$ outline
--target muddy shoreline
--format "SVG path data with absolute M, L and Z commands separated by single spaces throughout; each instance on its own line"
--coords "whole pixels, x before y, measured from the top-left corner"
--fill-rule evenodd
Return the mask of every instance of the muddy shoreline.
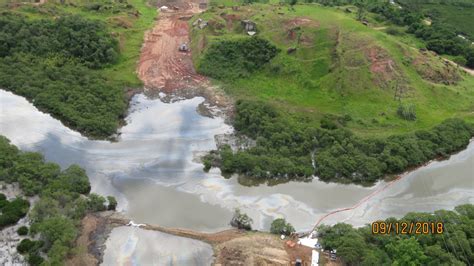
M 304 261 L 311 262 L 311 248 L 300 245 L 290 248 L 285 244 L 287 240 L 281 240 L 278 236 L 263 232 L 255 231 L 246 231 L 235 229 L 230 229 L 214 233 L 206 233 L 185 229 L 164 227 L 156 225 L 146 225 L 139 227 L 144 230 L 157 231 L 171 235 L 198 240 L 210 244 L 213 250 L 214 258 L 213 265 L 226 265 L 234 263 L 251 263 L 247 265 L 255 265 L 255 263 L 263 263 L 273 265 L 288 265 L 296 260 L 296 258 L 302 258 Z M 83 218 L 81 232 L 76 242 L 78 252 L 67 260 L 67 265 L 100 265 L 103 261 L 103 257 L 106 249 L 105 242 L 113 229 L 117 227 L 128 226 L 130 220 L 119 213 L 110 211 L 98 213 L 92 213 Z

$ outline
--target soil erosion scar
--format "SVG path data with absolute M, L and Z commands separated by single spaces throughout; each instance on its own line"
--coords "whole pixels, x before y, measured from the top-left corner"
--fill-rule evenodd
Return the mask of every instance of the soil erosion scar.
M 206 82 L 206 78 L 197 74 L 193 66 L 190 51 L 180 51 L 179 47 L 184 44 L 189 47 L 189 29 L 188 22 L 184 18 L 188 18 L 201 11 L 196 3 L 190 2 L 172 1 L 174 2 L 166 2 L 166 6 L 158 3 L 161 11 L 158 19 L 153 29 L 149 31 L 145 34 L 145 41 L 143 45 L 140 58 L 137 69 L 139 77 L 144 83 L 146 88 L 153 89 L 158 89 L 165 92 L 172 92 L 173 90 L 200 86 Z

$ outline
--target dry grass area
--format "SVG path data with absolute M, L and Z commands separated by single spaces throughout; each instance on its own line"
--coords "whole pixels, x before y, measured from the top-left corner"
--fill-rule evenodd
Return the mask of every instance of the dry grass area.
M 276 236 L 266 233 L 252 232 L 230 240 L 215 246 L 216 265 L 290 265 L 295 258 L 295 256 L 309 262 L 311 257 L 311 250 L 308 252 L 300 246 L 296 246 L 292 248 L 288 248 L 289 252 L 287 251 L 285 243 Z
M 424 79 L 434 83 L 439 83 L 447 85 L 453 85 L 458 83 L 461 79 L 459 72 L 459 68 L 453 64 L 448 61 L 444 61 L 437 57 L 435 53 L 428 51 L 423 51 L 416 54 L 415 60 L 413 60 L 413 64 L 416 70 Z
M 263 232 L 251 232 L 234 229 L 230 229 L 215 233 L 204 233 L 185 229 L 175 228 L 168 228 L 156 225 L 146 225 L 141 229 L 157 231 L 177 236 L 190 238 L 202 241 L 211 244 L 214 250 L 215 259 L 214 265 L 293 265 L 297 258 L 302 259 L 303 263 L 310 264 L 311 260 L 311 249 L 297 244 L 293 247 L 289 247 L 286 243 L 287 239 L 281 240 L 278 236 Z M 115 213 L 107 212 L 97 214 L 89 214 L 81 221 L 81 232 L 76 242 L 76 253 L 66 261 L 66 265 L 99 265 L 101 258 L 100 244 L 96 239 L 105 239 L 107 233 L 111 228 L 128 224 L 129 220 Z

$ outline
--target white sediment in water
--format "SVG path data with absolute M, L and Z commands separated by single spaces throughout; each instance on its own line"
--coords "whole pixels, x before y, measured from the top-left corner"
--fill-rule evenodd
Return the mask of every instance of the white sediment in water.
M 192 265 L 199 266 L 210 265 L 213 260 L 213 253 L 212 248 L 209 244 L 199 241 L 182 237 L 178 237 L 155 231 L 145 230 L 139 228 L 129 227 L 118 227 L 113 229 L 106 243 L 106 248 L 102 265 L 109 265 L 113 266 L 126 265 L 166 265 L 170 266 L 175 265 Z
M 27 237 L 18 235 L 17 230 L 21 227 L 30 225 L 27 217 L 25 217 L 20 219 L 17 223 L 11 226 L 6 227 L 0 230 L 0 265 L 13 266 L 28 265 L 24 256 L 19 253 L 16 248 L 21 241 Z M 6 184 L 0 181 L 0 193 L 4 194 L 9 201 L 13 200 L 17 197 L 22 196 L 22 192 L 19 188 L 18 184 Z M 29 199 L 31 207 L 37 199 L 37 197 L 30 197 Z
M 216 231 L 227 227 L 234 208 L 238 207 L 253 218 L 255 229 L 268 229 L 270 222 L 276 217 L 284 217 L 299 230 L 309 230 L 319 218 L 332 210 L 351 206 L 386 184 L 382 181 L 371 187 L 326 183 L 316 179 L 308 183 L 292 182 L 275 186 L 244 187 L 238 183 L 236 178 L 224 179 L 216 168 L 207 173 L 203 172 L 201 164 L 192 160 L 194 154 L 215 148 L 214 134 L 232 133 L 232 128 L 224 123 L 223 119 L 204 117 L 197 113 L 196 108 L 204 99 L 196 98 L 166 104 L 157 99 L 152 100 L 137 94 L 132 100 L 130 113 L 126 119 L 127 125 L 120 130 L 121 135 L 117 143 L 89 140 L 72 130 L 67 128 L 47 114 L 41 112 L 23 98 L 0 89 L 0 134 L 4 135 L 23 150 L 40 151 L 49 160 L 59 163 L 63 167 L 76 163 L 87 169 L 93 191 L 105 195 L 115 195 L 119 201 L 119 208 L 137 223 L 146 223 L 208 231 Z M 402 215 L 409 211 L 431 211 L 442 208 L 451 209 L 458 204 L 474 202 L 474 144 L 470 144 L 467 149 L 445 161 L 432 163 L 407 175 L 389 188 L 354 210 L 327 217 L 323 222 L 330 224 L 342 221 L 359 226 L 376 219 Z

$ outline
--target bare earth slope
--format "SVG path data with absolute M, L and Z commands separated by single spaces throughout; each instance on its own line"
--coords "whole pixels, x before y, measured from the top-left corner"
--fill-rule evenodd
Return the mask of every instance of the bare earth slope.
M 192 87 L 197 87 L 203 84 L 206 80 L 204 77 L 197 74 L 193 66 L 190 52 L 179 51 L 179 46 L 183 44 L 189 44 L 189 31 L 188 20 L 192 15 L 201 12 L 197 4 L 192 2 L 173 1 L 172 4 L 168 3 L 158 3 L 158 7 L 167 6 L 168 8 L 161 11 L 157 22 L 152 30 L 146 33 L 145 40 L 142 49 L 139 63 L 137 69 L 139 77 L 144 83 L 146 88 L 157 89 L 167 92 Z

